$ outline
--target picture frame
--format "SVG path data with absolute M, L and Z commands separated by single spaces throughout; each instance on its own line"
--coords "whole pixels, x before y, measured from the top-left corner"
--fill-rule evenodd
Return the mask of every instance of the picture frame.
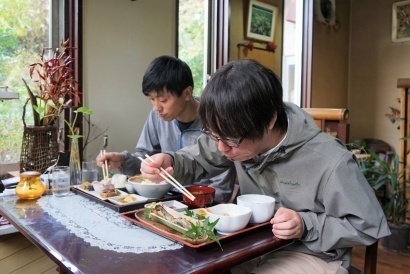
M 245 35 L 245 39 L 254 41 L 263 42 L 274 42 L 275 29 L 278 12 L 278 7 L 272 4 L 261 1 L 255 0 L 249 0 L 247 16 L 246 28 Z
M 410 14 L 410 0 L 406 0 L 408 1 L 404 1 L 393 3 L 392 8 L 392 42 L 406 42 L 410 41 L 410 20 L 409 22 Z

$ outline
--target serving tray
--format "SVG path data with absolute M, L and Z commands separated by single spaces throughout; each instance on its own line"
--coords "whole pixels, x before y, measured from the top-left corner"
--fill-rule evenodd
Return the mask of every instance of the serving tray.
M 194 243 L 182 236 L 182 233 L 180 233 L 167 226 L 149 219 L 146 219 L 144 215 L 144 209 L 140 209 L 128 212 L 122 213 L 121 212 L 121 216 L 126 219 L 137 225 L 157 234 L 164 237 L 178 242 L 186 246 L 196 249 L 204 247 L 215 243 L 215 241 L 204 242 L 200 243 Z M 235 238 L 240 237 L 246 234 L 258 229 L 269 228 L 270 222 L 267 222 L 259 224 L 249 224 L 243 229 L 237 232 L 227 235 L 219 235 L 219 241 L 223 247 L 223 241 L 227 239 Z
M 124 212 L 128 212 L 134 210 L 144 208 L 145 203 L 149 203 L 155 201 L 162 201 L 175 200 L 182 201 L 182 195 L 178 193 L 170 192 L 166 194 L 163 198 L 157 199 L 148 199 L 146 202 L 134 204 L 125 204 L 121 205 L 115 204 L 110 201 L 107 199 L 103 199 L 98 197 L 94 195 L 88 191 L 75 187 L 72 187 L 71 190 L 75 193 L 83 196 L 89 198 L 89 199 L 108 207 L 120 213 Z M 129 194 L 127 193 L 129 192 L 124 191 L 121 192 Z

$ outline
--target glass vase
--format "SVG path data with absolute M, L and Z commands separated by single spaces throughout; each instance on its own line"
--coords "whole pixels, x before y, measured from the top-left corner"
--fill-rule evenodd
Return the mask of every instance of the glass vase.
M 80 185 L 81 183 L 81 165 L 80 156 L 79 152 L 78 139 L 74 138 L 76 139 L 71 139 L 70 156 L 70 160 L 69 164 L 70 168 L 70 184 L 73 185 Z

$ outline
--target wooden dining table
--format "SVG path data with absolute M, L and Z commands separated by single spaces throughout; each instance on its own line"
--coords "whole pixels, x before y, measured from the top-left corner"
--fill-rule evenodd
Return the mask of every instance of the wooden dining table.
M 34 200 L 21 200 L 16 195 L 0 196 L 0 214 L 9 220 L 19 231 L 48 256 L 58 265 L 61 273 L 222 273 L 237 265 L 266 253 L 277 250 L 293 242 L 279 239 L 272 234 L 270 226 L 263 226 L 250 232 L 221 240 L 222 249 L 215 242 L 200 248 L 194 248 L 184 245 L 177 241 L 162 236 L 137 225 L 123 217 L 120 213 L 113 209 L 77 193 L 72 192 L 67 197 L 55 197 L 51 195 L 46 195 Z

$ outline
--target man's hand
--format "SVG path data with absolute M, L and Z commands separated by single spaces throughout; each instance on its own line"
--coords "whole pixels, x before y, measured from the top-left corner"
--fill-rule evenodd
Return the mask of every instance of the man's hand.
M 172 158 L 169 154 L 160 153 L 158 154 L 152 155 L 151 158 L 155 161 L 153 162 L 149 159 L 146 158 L 141 164 L 141 168 L 140 170 L 143 177 L 150 180 L 154 182 L 159 182 L 165 180 L 159 175 L 161 171 L 160 169 L 161 167 L 165 169 L 168 173 L 172 175 L 173 173 L 172 162 Z
M 111 153 L 107 153 L 104 155 L 101 154 L 97 156 L 96 161 L 98 166 L 102 167 L 106 159 L 108 167 L 110 169 L 115 169 L 119 167 L 123 164 L 124 160 L 124 156 L 120 153 L 112 152 Z
M 288 239 L 299 238 L 302 236 L 304 227 L 303 226 L 303 221 L 299 214 L 295 211 L 290 209 L 281 207 L 279 208 L 270 222 L 273 226 L 272 227 L 272 231 L 275 236 L 281 239 Z

